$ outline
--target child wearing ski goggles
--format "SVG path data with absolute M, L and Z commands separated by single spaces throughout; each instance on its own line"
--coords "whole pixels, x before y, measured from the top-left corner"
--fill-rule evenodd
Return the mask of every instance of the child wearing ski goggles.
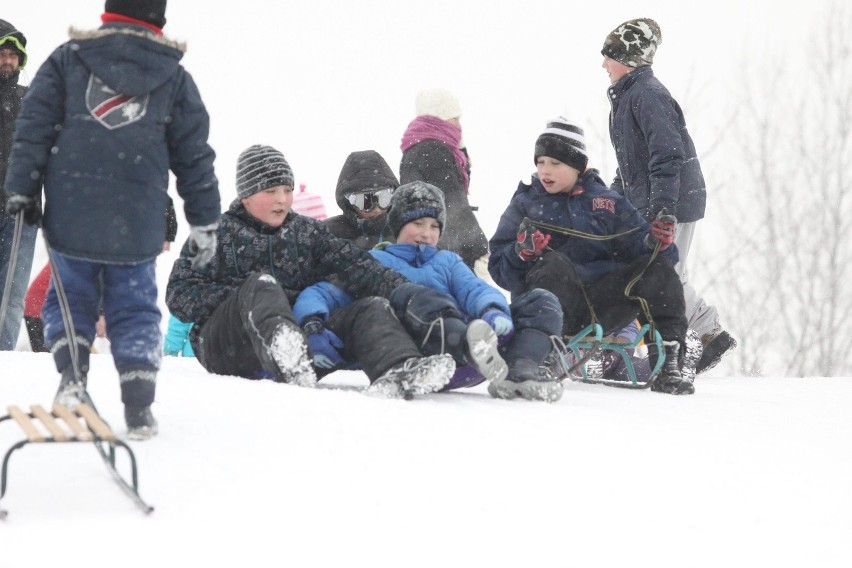
M 350 205 L 362 211 L 371 211 L 377 206 L 382 209 L 387 209 L 390 204 L 393 188 L 385 188 L 373 192 L 353 193 L 347 194 L 346 197 Z

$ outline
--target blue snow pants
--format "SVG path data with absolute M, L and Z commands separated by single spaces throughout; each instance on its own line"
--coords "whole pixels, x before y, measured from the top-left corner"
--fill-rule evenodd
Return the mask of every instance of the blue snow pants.
M 159 368 L 162 355 L 160 323 L 161 316 L 157 301 L 157 290 L 154 260 L 133 264 L 110 264 L 75 259 L 53 252 L 54 258 L 69 305 L 73 327 L 73 339 L 79 345 L 80 369 L 88 369 L 88 350 L 84 348 L 91 345 L 95 336 L 95 325 L 99 315 L 99 306 L 103 307 L 111 350 L 121 383 L 122 402 L 127 405 L 146 406 L 154 401 L 156 372 Z M 45 342 L 53 354 L 57 369 L 61 372 L 71 365 L 67 347 L 70 339 L 64 327 L 54 281 L 52 279 L 42 313 L 45 326 Z

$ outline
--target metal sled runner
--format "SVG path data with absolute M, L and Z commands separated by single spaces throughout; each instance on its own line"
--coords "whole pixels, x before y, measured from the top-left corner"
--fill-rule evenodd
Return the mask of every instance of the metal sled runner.
M 586 327 L 574 336 L 566 336 L 563 341 L 566 348 L 580 364 L 568 365 L 563 353 L 563 365 L 565 369 L 572 369 L 567 375 L 574 381 L 633 389 L 642 389 L 650 387 L 663 365 L 664 361 L 662 345 L 662 339 L 658 331 L 654 330 L 653 339 L 659 355 L 648 379 L 644 382 L 638 380 L 635 368 L 630 354 L 643 340 L 650 328 L 648 324 L 642 325 L 636 338 L 632 341 L 615 337 L 604 337 L 601 325 L 595 323 Z M 604 350 L 613 351 L 619 355 L 624 363 L 629 380 L 622 381 L 591 377 L 588 368 L 588 361 L 591 355 Z
M 3 459 L 0 475 L 0 500 L 6 494 L 9 459 L 14 451 L 30 443 L 77 443 L 82 442 L 93 443 L 113 478 L 142 511 L 147 514 L 153 511 L 153 507 L 146 504 L 138 494 L 138 484 L 136 460 L 132 451 L 124 442 L 119 439 L 109 426 L 89 404 L 80 404 L 72 411 L 60 404 L 54 404 L 51 413 L 39 405 L 32 405 L 29 414 L 16 406 L 8 406 L 8 415 L 0 417 L 0 422 L 10 419 L 14 420 L 22 429 L 27 438 L 15 444 L 7 451 Z M 124 448 L 129 458 L 131 473 L 130 484 L 121 476 L 116 468 L 116 448 Z M 4 518 L 8 513 L 0 508 L 0 519 Z

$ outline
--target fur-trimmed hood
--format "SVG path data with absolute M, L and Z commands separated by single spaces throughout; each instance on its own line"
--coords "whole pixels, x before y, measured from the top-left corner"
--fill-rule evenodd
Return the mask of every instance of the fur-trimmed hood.
M 74 51 L 88 69 L 114 91 L 127 95 L 134 96 L 147 93 L 164 83 L 176 73 L 186 49 L 185 43 L 175 41 L 153 33 L 139 26 L 121 23 L 109 23 L 95 30 L 80 30 L 73 27 L 69 29 L 70 49 Z

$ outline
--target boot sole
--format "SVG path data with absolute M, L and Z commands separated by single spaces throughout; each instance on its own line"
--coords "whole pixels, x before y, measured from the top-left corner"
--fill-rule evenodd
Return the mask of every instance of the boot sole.
M 467 348 L 472 364 L 484 377 L 493 381 L 502 381 L 508 376 L 508 365 L 498 352 L 498 337 L 489 324 L 483 320 L 478 319 L 470 322 L 467 328 L 466 334 Z
M 538 400 L 550 402 L 555 402 L 560 399 L 564 390 L 562 383 L 557 381 L 547 382 L 530 380 L 519 382 L 508 380 L 502 380 L 500 381 L 492 381 L 488 387 L 488 392 L 492 397 L 501 399 L 510 400 L 517 398 L 522 398 L 528 400 Z
M 395 376 L 387 378 L 381 377 L 365 390 L 368 395 L 384 398 L 401 399 L 410 399 L 416 396 L 439 391 L 449 383 L 455 371 L 455 362 L 450 354 L 443 354 L 422 358 L 419 363 L 412 367 L 405 377 L 399 378 Z

